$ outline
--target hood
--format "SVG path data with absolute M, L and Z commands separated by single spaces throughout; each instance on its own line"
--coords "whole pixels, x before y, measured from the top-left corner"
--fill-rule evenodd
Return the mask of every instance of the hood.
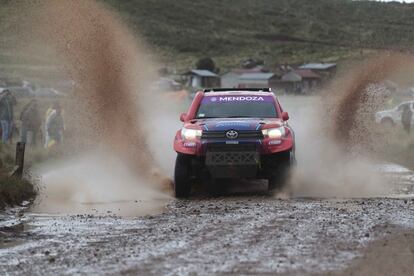
M 222 118 L 220 119 L 212 119 L 198 120 L 193 123 L 200 126 L 202 130 L 209 131 L 218 131 L 237 130 L 241 131 L 246 130 L 258 130 L 263 128 L 263 126 L 268 124 L 272 125 L 281 126 L 283 122 L 279 119 L 271 119 L 249 118 L 230 118 L 228 119 Z
M 391 110 L 386 110 L 380 111 L 375 113 L 376 116 L 379 117 L 383 116 L 388 115 L 394 111 L 395 110 L 389 109 Z

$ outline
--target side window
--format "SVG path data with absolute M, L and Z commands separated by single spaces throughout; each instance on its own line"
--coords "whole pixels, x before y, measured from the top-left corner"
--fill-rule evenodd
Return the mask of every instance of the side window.
M 402 104 L 398 106 L 398 111 L 402 112 L 405 107 L 405 106 L 409 105 L 406 103 L 404 104 Z

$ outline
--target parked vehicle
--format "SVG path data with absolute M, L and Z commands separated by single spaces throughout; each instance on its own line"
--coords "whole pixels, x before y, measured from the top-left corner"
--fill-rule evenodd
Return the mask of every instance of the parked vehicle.
M 414 101 L 405 101 L 393 108 L 388 110 L 384 110 L 376 113 L 375 116 L 375 121 L 387 127 L 395 126 L 397 125 L 401 126 L 402 124 L 401 120 L 403 111 L 406 106 L 410 108 L 413 113 L 414 111 Z
M 217 191 L 217 180 L 229 178 L 267 179 L 269 190 L 273 191 L 281 188 L 285 185 L 290 167 L 295 163 L 295 145 L 294 132 L 287 122 L 289 118 L 288 113 L 283 110 L 278 100 L 269 88 L 263 89 L 215 89 L 205 90 L 196 94 L 187 113 L 181 114 L 180 120 L 184 123 L 183 128 L 176 133 L 174 144 L 174 149 L 177 153 L 175 168 L 174 187 L 176 197 L 189 197 L 194 180 L 195 181 L 207 182 L 212 191 Z

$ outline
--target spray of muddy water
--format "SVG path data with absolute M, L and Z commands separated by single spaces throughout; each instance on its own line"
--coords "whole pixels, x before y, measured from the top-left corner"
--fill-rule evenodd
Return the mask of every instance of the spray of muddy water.
M 297 150 L 298 166 L 292 176 L 292 186 L 294 195 L 299 196 L 334 197 L 361 197 L 384 196 L 390 195 L 390 187 L 383 175 L 377 169 L 378 161 L 371 158 L 373 152 L 382 148 L 384 140 L 377 138 L 383 133 L 378 133 L 378 125 L 373 124 L 372 115 L 386 99 L 382 87 L 377 85 L 391 77 L 402 76 L 402 72 L 412 71 L 414 64 L 412 57 L 404 55 L 390 53 L 375 57 L 348 69 L 344 74 L 340 74 L 332 84 L 323 92 L 323 96 L 317 99 L 309 106 L 302 106 L 297 118 L 298 121 L 293 123 L 297 132 Z
M 82 213 L 94 210 L 106 211 L 112 203 L 136 203 L 136 208 L 126 204 L 120 206 L 116 205 L 112 210 L 121 212 L 136 215 L 159 209 L 168 197 L 162 190 L 169 185 L 169 181 L 159 169 L 148 142 L 154 134 L 150 125 L 151 115 L 156 104 L 155 97 L 148 94 L 148 88 L 155 75 L 143 49 L 116 16 L 104 6 L 93 1 L 29 1 L 24 8 L 30 10 L 30 35 L 53 51 L 62 63 L 64 71 L 76 84 L 75 94 L 65 102 L 65 113 L 68 131 L 65 150 L 73 153 L 71 158 L 40 169 L 43 187 L 36 210 L 40 212 L 59 212 Z M 158 114 L 163 110 L 157 109 Z
M 121 209 L 131 215 L 138 215 L 162 207 L 167 197 L 161 191 L 166 181 L 162 173 L 153 173 L 159 162 L 166 171 L 170 171 L 173 160 L 167 152 L 171 147 L 166 138 L 172 136 L 178 122 L 175 118 L 161 112 L 165 106 L 154 107 L 154 98 L 146 93 L 148 85 L 154 74 L 143 50 L 114 14 L 93 1 L 32 1 L 27 8 L 31 22 L 26 26 L 34 40 L 40 41 L 58 57 L 66 72 L 76 83 L 75 95 L 66 104 L 66 117 L 70 131 L 66 140 L 66 147 L 75 153 L 81 153 L 40 169 L 43 185 L 37 212 L 54 212 L 85 213 L 101 206 L 104 212 L 112 203 L 116 212 L 121 202 Z M 372 141 L 366 129 L 361 129 L 361 117 L 356 116 L 360 110 L 364 110 L 372 104 L 368 87 L 373 83 L 381 82 L 407 64 L 407 57 L 399 55 L 385 55 L 351 69 L 328 89 L 330 101 L 315 101 L 310 109 L 301 106 L 298 116 L 292 116 L 298 139 L 297 157 L 299 165 L 293 176 L 292 185 L 294 194 L 298 196 L 328 196 L 349 197 L 385 195 L 386 191 L 383 178 L 372 170 L 372 161 L 360 154 L 349 154 L 356 144 L 365 149 Z M 155 127 L 159 121 L 171 127 L 167 136 Z M 130 201 L 139 203 L 136 208 L 129 208 Z

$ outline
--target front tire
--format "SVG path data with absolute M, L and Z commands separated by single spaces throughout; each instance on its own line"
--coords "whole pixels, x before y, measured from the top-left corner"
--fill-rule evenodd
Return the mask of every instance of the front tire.
M 174 181 L 174 194 L 176 198 L 188 198 L 191 193 L 191 157 L 187 155 L 182 154 L 178 154 L 176 160 L 175 166 Z
M 280 191 L 285 187 L 288 181 L 288 176 L 290 168 L 288 166 L 284 168 L 280 168 L 277 173 L 272 174 L 268 179 L 268 189 L 269 193 L 272 193 Z
M 279 165 L 277 169 L 274 173 L 272 173 L 268 179 L 268 189 L 269 193 L 273 194 L 275 192 L 282 191 L 286 186 L 288 184 L 291 170 L 292 167 L 296 166 L 296 160 L 295 155 L 293 151 L 290 151 L 288 156 L 284 160 L 280 160 L 281 163 Z
M 395 124 L 393 120 L 391 118 L 387 117 L 385 119 L 384 117 L 381 121 L 381 125 L 382 125 L 384 129 L 389 129 L 393 128 Z

